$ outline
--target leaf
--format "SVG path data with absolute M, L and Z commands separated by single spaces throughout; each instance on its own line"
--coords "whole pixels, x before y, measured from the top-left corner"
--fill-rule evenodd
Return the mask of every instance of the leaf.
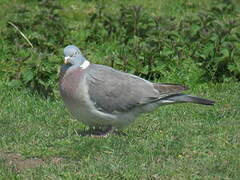
M 34 78 L 34 74 L 32 70 L 28 70 L 23 72 L 22 73 L 22 77 L 24 82 L 27 83 L 33 79 Z
M 235 61 L 233 64 L 229 64 L 228 67 L 229 71 L 233 72 L 240 75 L 240 65 L 239 61 Z
M 203 52 L 203 53 L 205 57 L 212 56 L 213 54 L 214 48 L 215 48 L 214 44 L 210 43 L 208 43 L 208 45 L 207 43 L 205 47 L 204 45 Z
M 221 50 L 221 55 L 222 53 L 223 57 L 229 57 L 230 54 L 228 49 L 226 48 L 225 48 Z
M 201 28 L 199 25 L 195 24 L 193 24 L 191 28 L 191 36 L 195 36 L 199 31 Z
M 172 54 L 173 54 L 173 50 L 170 49 L 170 48 L 166 48 L 160 53 L 164 56 L 168 56 Z
M 9 85 L 7 86 L 14 88 L 20 87 L 22 84 L 20 80 L 12 80 L 6 84 Z
M 210 38 L 213 42 L 217 41 L 219 38 L 217 34 L 213 33 L 211 37 Z

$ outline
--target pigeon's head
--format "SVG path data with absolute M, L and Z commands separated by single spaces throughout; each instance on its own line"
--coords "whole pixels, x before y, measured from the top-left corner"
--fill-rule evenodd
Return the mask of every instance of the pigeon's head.
M 73 45 L 69 45 L 65 47 L 63 53 L 64 51 L 64 63 L 67 64 L 76 65 L 80 65 L 80 66 L 84 63 L 86 59 L 85 58 L 82 54 L 78 47 L 77 47 Z

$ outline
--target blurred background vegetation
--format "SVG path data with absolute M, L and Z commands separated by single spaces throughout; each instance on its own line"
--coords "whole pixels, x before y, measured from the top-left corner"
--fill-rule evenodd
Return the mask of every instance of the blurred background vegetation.
M 78 1 L 68 0 L 11 0 L 1 0 L 0 23 L 0 80 L 1 84 L 15 88 L 28 88 L 44 97 L 58 97 L 58 72 L 63 60 L 62 49 L 69 44 L 74 44 L 78 46 L 92 63 L 98 63 L 107 65 L 123 71 L 129 72 L 153 81 L 182 83 L 193 86 L 204 83 L 240 82 L 240 3 L 236 0 L 182 0 L 174 1 L 164 0 L 160 1 L 150 0 L 146 1 L 134 0 L 84 0 Z

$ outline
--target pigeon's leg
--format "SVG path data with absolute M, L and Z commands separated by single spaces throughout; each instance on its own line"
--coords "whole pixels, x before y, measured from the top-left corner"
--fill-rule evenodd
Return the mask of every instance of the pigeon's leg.
M 86 127 L 85 126 L 84 131 L 76 131 L 74 132 L 78 135 L 84 136 L 101 137 L 106 137 L 110 134 L 112 134 L 126 136 L 126 133 L 125 133 L 118 129 L 114 127 L 110 126 L 105 127 L 95 126 L 89 126 L 87 130 L 86 131 Z
M 93 137 L 107 137 L 109 134 L 114 132 L 114 128 L 111 126 L 107 126 L 109 127 L 99 128 L 95 129 L 95 131 L 90 135 Z
M 110 126 L 109 126 L 102 132 L 106 132 L 104 133 L 109 134 L 114 133 L 115 129 L 114 127 Z
M 108 134 L 113 134 L 122 136 L 126 136 L 127 134 L 124 132 L 114 127 L 110 126 L 106 127 L 106 128 L 101 130 L 100 133 L 101 131 L 100 135 L 105 136 L 110 135 Z
M 115 127 L 110 126 L 106 128 L 104 132 L 110 134 L 121 135 L 125 136 L 128 135 L 119 129 Z

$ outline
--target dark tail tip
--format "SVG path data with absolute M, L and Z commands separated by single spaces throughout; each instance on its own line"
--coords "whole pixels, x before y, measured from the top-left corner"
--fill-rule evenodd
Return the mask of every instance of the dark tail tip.
M 188 102 L 198 103 L 196 104 L 210 105 L 214 105 L 215 103 L 215 101 L 202 98 L 193 96 L 187 96 L 192 100 Z
M 166 99 L 177 103 L 177 102 L 181 103 L 188 102 L 199 104 L 208 105 L 214 105 L 215 101 L 202 98 L 194 96 L 182 94 L 175 94 L 170 96 L 169 96 L 164 99 Z

